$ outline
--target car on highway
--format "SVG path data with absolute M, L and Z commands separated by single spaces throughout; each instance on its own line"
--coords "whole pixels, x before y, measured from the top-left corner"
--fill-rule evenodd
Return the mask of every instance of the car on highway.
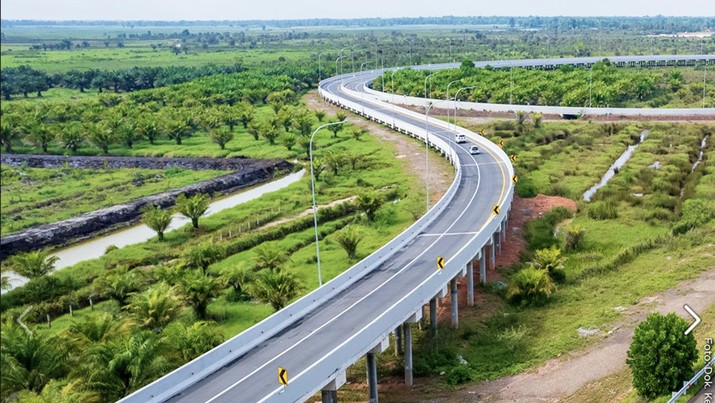
M 455 137 L 455 142 L 458 143 L 465 143 L 466 141 L 466 136 L 463 134 L 456 134 Z
M 472 155 L 476 155 L 480 154 L 480 150 L 479 150 L 478 146 L 474 145 L 471 145 L 469 148 L 469 153 Z

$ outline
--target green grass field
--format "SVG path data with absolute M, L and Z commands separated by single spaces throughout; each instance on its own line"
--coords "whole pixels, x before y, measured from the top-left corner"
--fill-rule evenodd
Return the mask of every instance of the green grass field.
M 2 234 L 4 235 L 37 225 L 59 221 L 101 208 L 123 203 L 139 197 L 150 195 L 212 178 L 227 173 L 223 171 L 194 171 L 179 169 L 157 170 L 127 169 L 109 169 L 99 170 L 70 168 L 60 169 L 53 169 L 21 167 L 17 168 L 3 165 L 0 169 L 2 181 L 1 205 L 2 213 Z

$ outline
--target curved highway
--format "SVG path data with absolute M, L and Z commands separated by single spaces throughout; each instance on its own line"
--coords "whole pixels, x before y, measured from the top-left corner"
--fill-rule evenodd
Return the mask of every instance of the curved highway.
M 346 368 L 382 343 L 397 326 L 421 313 L 422 306 L 441 293 L 446 284 L 465 270 L 465 265 L 480 253 L 484 262 L 484 245 L 494 240 L 494 234 L 502 231 L 513 193 L 511 178 L 513 169 L 502 151 L 486 140 L 461 128 L 455 129 L 480 145 L 481 155 L 472 155 L 466 150 L 470 144 L 456 144 L 446 123 L 376 100 L 379 94 L 366 92 L 365 84 L 374 79 L 381 70 L 329 78 L 320 83 L 321 94 L 336 103 L 418 137 L 428 132 L 433 146 L 441 149 L 456 166 L 456 179 L 446 194 L 428 214 L 390 243 L 328 283 L 218 347 L 125 398 L 125 402 L 167 401 L 176 402 L 229 402 L 298 401 L 307 399 L 344 374 Z M 279 385 L 278 374 L 281 368 L 287 369 L 287 386 Z M 436 258 L 444 256 L 447 263 L 443 270 L 436 270 Z M 420 67 L 430 69 L 451 67 L 446 64 Z M 492 207 L 501 206 L 502 215 L 494 214 Z
M 337 348 L 350 340 L 351 336 L 368 326 L 378 314 L 402 298 L 404 292 L 417 287 L 429 277 L 436 274 L 435 256 L 452 256 L 493 218 L 492 207 L 502 202 L 510 185 L 508 173 L 496 157 L 487 152 L 477 155 L 469 155 L 468 144 L 456 145 L 462 170 L 459 187 L 449 207 L 408 247 L 395 253 L 386 264 L 381 265 L 347 290 L 340 293 L 304 317 L 300 322 L 251 350 L 234 363 L 223 368 L 170 400 L 172 402 L 258 402 L 264 399 L 279 400 L 282 387 L 276 383 L 276 368 L 280 366 L 289 368 L 291 381 L 302 376 L 302 372 L 322 358 L 325 352 Z M 359 104 L 361 99 L 342 92 L 339 80 L 326 80 L 322 85 L 324 89 Z M 451 141 L 454 135 L 436 126 L 430 128 L 430 133 Z M 424 122 L 397 110 L 396 119 L 405 120 L 422 127 Z M 372 78 L 364 75 L 346 80 L 346 85 L 356 85 Z M 392 114 L 392 109 L 387 106 L 372 106 L 386 113 Z M 324 385 L 316 385 L 318 390 Z

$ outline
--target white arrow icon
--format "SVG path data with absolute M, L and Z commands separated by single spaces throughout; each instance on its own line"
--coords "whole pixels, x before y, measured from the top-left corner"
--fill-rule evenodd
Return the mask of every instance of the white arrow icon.
M 33 333 L 26 325 L 22 320 L 33 308 L 33 306 L 29 306 L 16 320 L 19 325 L 29 334 L 32 335 Z
M 692 324 L 690 326 L 683 334 L 687 335 L 701 322 L 701 318 L 686 304 L 685 303 L 684 308 L 695 320 L 696 321 Z

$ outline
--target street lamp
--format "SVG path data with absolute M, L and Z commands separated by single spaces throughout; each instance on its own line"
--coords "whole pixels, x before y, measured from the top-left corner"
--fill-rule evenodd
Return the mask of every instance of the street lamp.
M 593 69 L 592 71 L 593 64 L 591 64 L 590 67 L 589 86 L 589 109 L 592 105 L 592 87 Z
M 336 75 L 338 75 L 342 73 L 342 71 L 338 72 L 338 61 L 339 61 L 346 56 L 339 56 L 336 60 Z
M 326 52 L 322 52 L 318 55 L 319 73 L 319 83 L 322 79 L 321 60 L 321 56 Z
M 373 61 L 367 61 L 363 63 L 360 66 L 359 70 L 361 73 L 364 65 L 365 67 L 365 65 L 370 63 Z
M 318 271 L 319 286 L 322 286 L 322 278 L 319 249 L 319 241 L 317 217 L 317 209 L 315 191 L 315 185 L 313 161 L 313 152 L 312 154 L 313 146 L 313 139 L 317 132 L 326 127 L 340 124 L 344 124 L 346 120 L 329 123 L 319 126 L 312 134 L 310 139 L 309 148 L 311 182 L 312 200 L 313 204 L 314 222 L 315 235 L 316 251 Z
M 447 86 L 447 90 L 446 97 L 447 95 L 447 100 L 450 100 L 449 89 L 452 84 L 457 82 L 460 81 L 461 81 L 461 79 L 457 79 L 450 82 Z M 447 111 L 448 125 L 450 121 L 449 118 L 449 107 L 448 105 Z
M 432 107 L 439 103 L 446 102 L 448 100 L 439 100 L 433 103 L 429 103 L 426 107 L 425 116 L 425 175 L 426 207 L 426 211 L 429 211 L 429 159 L 428 157 L 429 153 L 429 131 L 428 126 L 429 112 Z
M 457 91 L 454 98 L 455 102 L 454 115 L 454 128 L 456 131 L 457 115 L 457 109 L 458 95 L 462 90 L 466 90 L 476 88 L 476 86 L 471 86 L 467 87 L 463 87 L 458 90 Z
M 427 94 L 427 82 L 429 78 L 435 74 L 437 73 L 435 72 L 436 73 L 432 73 L 426 76 L 424 84 L 424 88 L 425 100 L 427 100 L 428 99 Z

